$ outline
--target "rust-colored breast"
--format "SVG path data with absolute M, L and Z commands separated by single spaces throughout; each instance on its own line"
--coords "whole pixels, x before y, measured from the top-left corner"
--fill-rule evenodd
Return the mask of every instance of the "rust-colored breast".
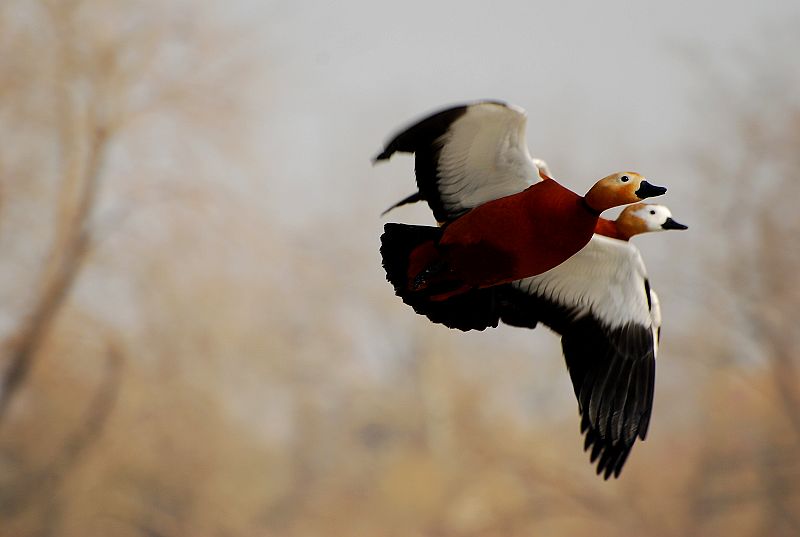
M 581 197 L 551 179 L 536 184 L 517 194 L 489 202 L 471 211 L 448 226 L 440 242 L 440 250 L 451 268 L 465 281 L 475 286 L 484 287 L 508 282 L 542 273 L 554 267 L 573 255 L 589 242 L 598 218 L 589 212 L 581 202 Z

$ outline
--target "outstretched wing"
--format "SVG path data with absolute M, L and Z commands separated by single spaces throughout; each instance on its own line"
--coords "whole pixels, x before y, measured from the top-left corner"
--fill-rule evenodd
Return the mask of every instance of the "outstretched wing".
M 425 118 L 402 131 L 389 141 L 374 161 L 387 160 L 396 152 L 414 153 L 418 194 L 413 194 L 393 207 L 425 199 L 439 222 L 448 221 L 485 202 L 520 192 L 540 180 L 539 171 L 526 146 L 526 114 L 522 108 L 496 101 L 479 101 L 446 109 Z
M 653 403 L 657 329 L 656 322 L 660 323 L 657 298 L 653 299 L 646 276 L 646 270 L 638 249 L 628 242 L 595 235 L 589 244 L 574 256 L 548 272 L 515 282 L 505 291 L 503 321 L 518 326 L 530 326 L 540 321 L 562 335 L 562 348 L 578 402 L 581 416 L 581 430 L 586 436 L 585 449 L 591 448 L 591 460 L 598 463 L 597 471 L 607 478 L 611 475 L 618 476 L 627 457 L 637 438 L 645 439 Z

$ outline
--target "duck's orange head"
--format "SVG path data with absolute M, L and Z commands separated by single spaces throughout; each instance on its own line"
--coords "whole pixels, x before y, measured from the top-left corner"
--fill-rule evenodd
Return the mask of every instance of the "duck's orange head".
M 600 212 L 613 207 L 639 202 L 644 199 L 664 194 L 668 190 L 664 187 L 655 186 L 646 181 L 644 177 L 634 172 L 618 172 L 602 179 L 596 183 L 585 196 L 585 201 L 591 209 Z
M 688 229 L 688 227 L 673 220 L 671 212 L 668 208 L 662 205 L 652 204 L 638 203 L 636 204 L 627 206 L 620 214 L 616 221 L 617 226 L 621 233 L 627 238 L 642 233 L 669 230 L 683 230 Z

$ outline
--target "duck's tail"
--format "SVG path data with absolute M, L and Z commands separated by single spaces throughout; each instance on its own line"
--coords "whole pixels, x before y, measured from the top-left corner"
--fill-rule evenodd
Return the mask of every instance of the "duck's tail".
M 388 280 L 393 286 L 397 295 L 403 297 L 411 294 L 418 293 L 429 295 L 433 290 L 430 284 L 436 275 L 446 270 L 445 264 L 436 247 L 442 233 L 441 228 L 391 223 L 387 223 L 384 227 L 384 232 L 381 237 L 381 247 L 380 251 Z
M 442 233 L 442 228 L 388 223 L 381 238 L 381 254 L 388 281 L 393 285 L 396 294 L 419 314 L 424 315 L 434 322 L 462 330 L 482 330 L 490 326 L 497 326 L 499 318 L 494 290 L 490 289 L 476 289 L 460 280 L 449 268 L 436 247 Z

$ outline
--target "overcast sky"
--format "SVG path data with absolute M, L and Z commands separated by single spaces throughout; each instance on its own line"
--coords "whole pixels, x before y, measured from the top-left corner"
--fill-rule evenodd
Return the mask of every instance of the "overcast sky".
M 480 98 L 502 99 L 521 106 L 529 112 L 528 141 L 533 154 L 546 159 L 559 181 L 579 192 L 607 173 L 632 169 L 671 189 L 662 201 L 671 207 L 676 219 L 690 225 L 690 233 L 638 238 L 652 277 L 668 292 L 667 317 L 690 308 L 705 280 L 699 269 L 682 262 L 709 244 L 702 225 L 701 203 L 691 185 L 700 180 L 687 152 L 715 136 L 720 113 L 706 113 L 713 102 L 706 73 L 720 71 L 735 77 L 743 56 L 762 54 L 771 61 L 784 61 L 800 70 L 797 50 L 782 48 L 780 35 L 794 35 L 800 16 L 800 4 L 791 0 L 638 2 L 618 0 L 602 2 L 438 2 L 415 0 L 397 3 L 352 0 L 347 2 L 273 3 L 266 10 L 264 67 L 270 71 L 271 87 L 265 101 L 264 137 L 271 211 L 281 226 L 306 226 L 324 220 L 355 252 L 365 244 L 376 245 L 381 229 L 380 211 L 414 190 L 412 159 L 403 156 L 373 168 L 369 160 L 396 129 L 425 113 L 456 102 Z M 410 222 L 431 222 L 425 207 L 396 210 L 388 219 Z M 337 222 L 359 215 L 361 226 L 337 230 Z M 382 278 L 376 249 L 373 275 L 376 282 Z
M 676 185 L 678 167 L 671 165 L 704 125 L 692 100 L 702 88 L 696 65 L 724 63 L 781 28 L 787 32 L 800 17 L 800 3 L 785 0 L 745 1 L 595 2 L 437 2 L 413 0 L 396 3 L 351 0 L 347 2 L 282 2 L 271 7 L 266 35 L 269 43 L 267 62 L 275 87 L 268 100 L 271 118 L 268 125 L 274 180 L 289 192 L 306 191 L 313 184 L 312 210 L 331 210 L 357 193 L 384 191 L 387 203 L 413 186 L 406 177 L 410 164 L 401 165 L 391 181 L 385 171 L 369 169 L 369 158 L 395 129 L 423 113 L 451 103 L 478 98 L 504 99 L 526 108 L 530 115 L 528 140 L 534 154 L 547 158 L 557 176 L 576 190 L 617 169 L 635 168 L 660 183 Z M 351 178 L 350 184 L 334 183 L 333 178 Z

